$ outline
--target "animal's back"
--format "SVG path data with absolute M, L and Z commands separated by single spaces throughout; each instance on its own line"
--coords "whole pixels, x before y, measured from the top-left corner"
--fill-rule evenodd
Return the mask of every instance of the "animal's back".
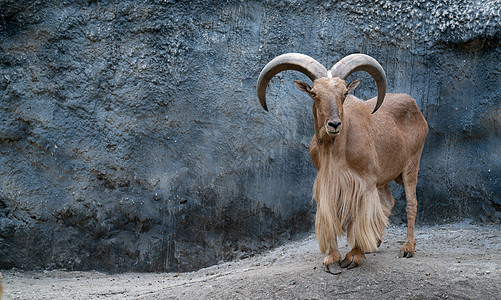
M 391 121 L 392 125 L 394 125 L 406 135 L 405 139 L 410 147 L 423 145 L 427 135 L 428 126 L 426 121 L 415 101 L 412 97 L 407 94 L 386 94 L 383 105 L 381 107 L 372 117 L 376 120 L 382 121 L 384 122 L 377 122 L 382 124 L 381 126 L 387 125 L 390 126 L 390 124 L 385 124 Z M 373 98 L 363 103 L 369 109 L 374 107 L 377 98 Z
M 350 143 L 355 144 L 364 151 L 349 150 L 348 159 L 359 162 L 364 161 L 365 168 L 372 166 L 376 169 L 378 186 L 383 185 L 394 179 L 411 163 L 419 163 L 420 156 L 428 131 L 427 123 L 414 100 L 408 94 L 386 94 L 384 103 L 376 113 L 370 114 L 376 102 L 376 98 L 365 101 L 352 97 L 348 98 L 345 104 L 345 114 L 357 122 L 350 121 L 351 127 L 348 134 L 351 138 Z M 366 133 L 364 145 L 353 137 L 360 137 L 362 131 Z M 367 153 L 372 153 L 372 157 L 367 157 Z M 372 147 L 376 148 L 371 151 L 367 150 Z

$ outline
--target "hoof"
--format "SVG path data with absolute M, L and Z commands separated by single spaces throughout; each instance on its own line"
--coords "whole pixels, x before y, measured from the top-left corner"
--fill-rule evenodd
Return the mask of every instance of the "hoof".
M 342 260 L 340 264 L 341 268 L 346 268 L 351 269 L 359 266 L 365 258 L 365 255 L 363 251 L 359 248 L 354 248 L 346 255 L 344 260 Z
M 399 257 L 409 258 L 414 256 L 416 242 L 410 242 L 406 241 L 402 247 L 399 254 Z
M 355 261 L 350 261 L 350 260 L 346 258 L 340 263 L 340 267 L 343 268 L 351 269 L 359 266 L 360 265 L 354 262 Z
M 324 263 L 323 267 L 324 271 L 325 271 L 332 274 L 337 275 L 341 274 L 342 272 L 342 270 L 339 262 L 335 262 L 325 265 Z
M 399 254 L 399 257 L 402 258 L 409 258 L 413 257 L 414 253 L 411 251 L 407 251 L 401 250 Z

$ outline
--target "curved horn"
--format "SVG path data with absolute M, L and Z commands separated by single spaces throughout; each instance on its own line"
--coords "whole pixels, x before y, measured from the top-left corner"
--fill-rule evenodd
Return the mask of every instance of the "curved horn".
M 361 54 L 353 54 L 345 57 L 338 62 L 332 67 L 330 71 L 333 77 L 338 77 L 344 80 L 351 74 L 357 71 L 364 71 L 368 73 L 373 77 L 376 82 L 378 91 L 378 96 L 376 105 L 372 113 L 376 112 L 382 104 L 386 93 L 386 76 L 384 71 L 381 65 L 373 58 L 367 55 Z
M 263 69 L 260 74 L 257 83 L 257 94 L 261 105 L 267 112 L 268 110 L 266 103 L 266 91 L 269 81 L 277 74 L 285 70 L 294 70 L 299 71 L 305 74 L 313 81 L 319 78 L 327 76 L 327 69 L 317 61 L 309 56 L 297 53 L 288 53 L 279 56 L 270 61 Z

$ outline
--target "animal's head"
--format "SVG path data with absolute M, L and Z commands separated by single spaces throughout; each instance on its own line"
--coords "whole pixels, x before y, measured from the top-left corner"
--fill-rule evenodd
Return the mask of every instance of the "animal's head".
M 308 76 L 313 82 L 311 86 L 304 82 L 295 80 L 294 82 L 297 88 L 311 97 L 314 101 L 313 108 L 315 123 L 315 127 L 322 132 L 333 138 L 340 134 L 343 123 L 343 104 L 347 95 L 355 89 L 361 81 L 359 79 L 347 84 L 345 80 L 350 74 L 356 71 L 366 71 L 375 79 L 378 89 L 378 97 L 376 105 L 372 113 L 376 112 L 383 102 L 386 89 L 386 77 L 384 71 L 378 62 L 369 56 L 361 54 L 355 54 L 347 56 L 334 65 L 329 71 L 317 61 L 310 57 L 302 54 L 293 53 L 289 53 L 277 57 L 268 63 L 264 68 L 259 77 L 257 85 L 257 93 L 262 107 L 267 111 L 266 98 L 266 89 L 269 81 L 278 73 L 285 70 L 296 70 L 301 72 Z
M 335 137 L 340 134 L 343 122 L 343 105 L 347 95 L 357 87 L 360 82 L 359 79 L 347 84 L 342 80 L 337 77 L 333 78 L 322 77 L 314 81 L 311 88 L 307 83 L 296 80 L 294 82 L 297 88 L 312 98 L 314 102 L 313 107 L 314 110 L 315 126 L 331 137 Z

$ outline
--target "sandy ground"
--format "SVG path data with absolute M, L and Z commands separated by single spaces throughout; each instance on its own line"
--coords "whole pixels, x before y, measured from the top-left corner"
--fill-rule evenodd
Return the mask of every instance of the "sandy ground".
M 406 227 L 390 226 L 377 253 L 367 254 L 367 260 L 358 268 L 343 271 L 339 276 L 322 271 L 322 255 L 319 251 L 313 234 L 303 240 L 290 243 L 267 253 L 238 261 L 225 263 L 190 273 L 131 273 L 110 275 L 98 272 L 80 272 L 58 271 L 26 272 L 15 270 L 3 270 L 4 299 L 501 299 L 501 225 L 473 225 L 465 223 L 435 226 L 418 226 L 416 234 L 418 244 L 415 258 L 398 258 L 398 252 L 405 238 Z M 349 250 L 344 239 L 340 241 L 341 251 L 344 255 Z

